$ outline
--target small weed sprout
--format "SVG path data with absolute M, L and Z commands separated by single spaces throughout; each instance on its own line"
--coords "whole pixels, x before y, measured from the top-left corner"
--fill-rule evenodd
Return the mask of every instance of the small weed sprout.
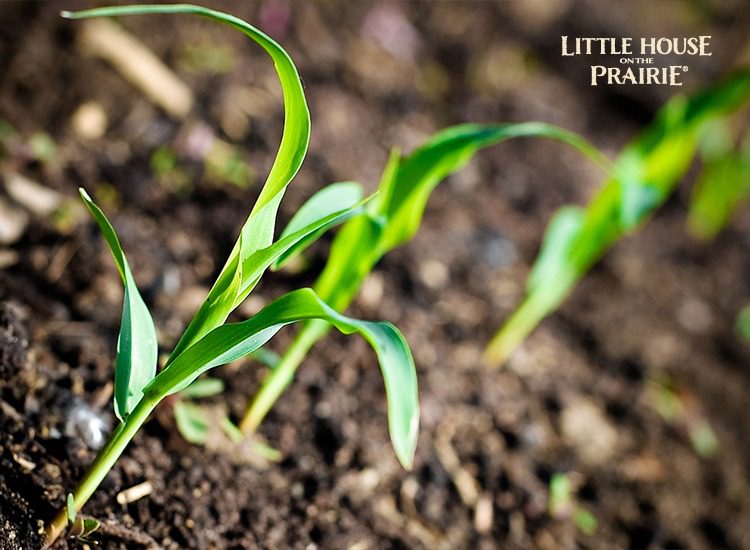
M 396 455 L 404 467 L 410 468 L 415 450 L 419 419 L 416 371 L 408 345 L 399 331 L 390 323 L 361 321 L 343 315 L 330 307 L 311 289 L 299 289 L 284 295 L 244 322 L 226 323 L 228 316 L 251 293 L 268 267 L 321 232 L 358 214 L 366 205 L 361 189 L 353 184 L 339 184 L 328 189 L 327 202 L 299 212 L 278 240 L 273 240 L 275 220 L 285 189 L 297 172 L 307 151 L 310 132 L 309 112 L 297 70 L 287 53 L 273 40 L 254 27 L 231 15 L 193 5 L 137 5 L 94 9 L 75 13 L 63 13 L 64 17 L 79 18 L 136 14 L 195 14 L 224 23 L 239 30 L 260 45 L 272 57 L 281 84 L 285 109 L 284 128 L 278 153 L 258 198 L 225 265 L 207 297 L 169 356 L 163 369 L 157 374 L 157 341 L 153 320 L 140 294 L 117 235 L 104 214 L 83 189 L 81 197 L 100 228 L 114 258 L 125 287 L 123 309 L 115 363 L 115 411 L 120 422 L 63 508 L 46 529 L 46 543 L 52 545 L 99 485 L 156 406 L 168 396 L 181 392 L 196 392 L 195 380 L 206 371 L 246 356 L 258 350 L 284 326 L 301 321 L 319 319 L 347 334 L 358 333 L 369 343 L 376 353 L 384 377 L 388 406 L 389 431 Z M 84 521 L 82 533 L 90 532 Z
M 598 527 L 598 522 L 595 516 L 588 510 L 576 502 L 571 480 L 569 475 L 558 472 L 551 477 L 549 485 L 548 511 L 552 517 L 562 519 L 571 518 L 580 531 L 587 535 L 591 535 L 595 533 Z
M 68 493 L 66 501 L 66 517 L 68 524 L 69 532 L 70 536 L 86 542 L 91 534 L 100 528 L 100 522 L 93 518 L 84 518 L 78 515 L 73 494 Z

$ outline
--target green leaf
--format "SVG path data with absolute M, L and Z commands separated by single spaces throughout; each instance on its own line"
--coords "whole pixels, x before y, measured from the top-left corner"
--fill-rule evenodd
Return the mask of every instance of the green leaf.
M 598 528 L 598 521 L 592 513 L 583 507 L 578 507 L 573 514 L 573 520 L 577 527 L 586 535 L 593 535 Z
M 338 311 L 345 310 L 357 294 L 366 278 L 383 255 L 412 238 L 418 229 L 429 195 L 439 182 L 465 165 L 475 153 L 483 148 L 514 137 L 546 137 L 567 143 L 591 158 L 606 170 L 610 170 L 610 163 L 596 148 L 577 135 L 557 127 L 542 123 L 484 125 L 472 124 L 456 126 L 439 132 L 409 156 L 402 158 L 397 150 L 392 151 L 380 181 L 377 198 L 370 203 L 366 215 L 356 217 L 346 224 L 334 239 L 329 256 L 323 271 L 314 285 L 314 289 L 325 302 Z M 242 423 L 243 429 L 254 429 L 290 381 L 296 369 L 311 346 L 328 332 L 324 323 L 308 322 L 298 334 L 293 344 L 280 363 L 284 367 L 275 370 L 266 380 L 251 404 Z
M 117 236 L 109 221 L 99 207 L 94 203 L 82 187 L 79 191 L 83 201 L 99 226 L 113 256 L 125 286 L 122 315 L 115 362 L 115 380 L 114 389 L 115 413 L 121 421 L 130 413 L 143 395 L 143 389 L 153 378 L 156 372 L 157 360 L 157 343 L 155 327 L 150 313 L 141 296 Z
M 281 452 L 265 443 L 254 439 L 251 442 L 251 448 L 253 452 L 262 458 L 270 462 L 280 462 L 282 458 Z M 235 426 L 241 436 L 242 432 Z
M 220 422 L 220 426 L 222 430 L 225 434 L 233 443 L 237 444 L 241 442 L 244 437 L 242 433 L 238 427 L 233 423 L 229 417 L 223 416 Z
M 750 342 L 750 305 L 746 305 L 741 311 L 738 316 L 736 320 L 736 328 L 739 333 L 746 341 Z
M 98 8 L 72 13 L 63 11 L 62 16 L 77 19 L 81 18 L 146 14 L 194 14 L 214 20 L 239 30 L 263 48 L 273 60 L 281 84 L 285 111 L 284 126 L 280 147 L 258 199 L 240 233 L 240 237 L 207 299 L 186 330 L 169 359 L 168 363 L 182 351 L 212 329 L 222 324 L 237 305 L 237 298 L 240 286 L 247 285 L 240 272 L 248 258 L 258 251 L 268 247 L 272 243 L 277 210 L 286 188 L 299 169 L 307 151 L 310 133 L 310 118 L 302 84 L 295 66 L 288 54 L 278 43 L 255 27 L 234 16 L 199 6 L 184 4 L 172 5 L 139 5 Z
M 83 521 L 83 532 L 81 537 L 86 537 L 90 535 L 97 530 L 98 530 L 101 524 L 97 519 L 93 518 L 84 518 Z
M 719 442 L 718 438 L 708 422 L 705 418 L 700 418 L 689 425 L 689 436 L 691 444 L 695 452 L 702 458 L 710 458 L 716 455 L 719 449 Z
M 701 135 L 700 148 L 704 164 L 703 168 L 692 194 L 688 221 L 691 231 L 700 238 L 707 239 L 715 237 L 729 221 L 735 210 L 750 194 L 750 133 L 746 134 L 740 147 L 736 148 L 730 132 L 729 125 L 725 123 L 720 125 L 711 125 L 708 130 Z
M 548 508 L 551 515 L 555 517 L 563 516 L 570 512 L 572 504 L 572 491 L 569 476 L 563 473 L 557 472 L 551 477 L 549 485 L 549 491 Z
M 280 239 L 294 233 L 310 224 L 335 212 L 352 207 L 363 199 L 364 193 L 361 185 L 354 182 L 341 182 L 328 185 L 316 193 L 302 205 L 292 218 L 287 226 L 281 234 Z M 304 239 L 279 257 L 272 265 L 272 270 L 278 270 L 291 259 L 295 257 L 320 237 L 324 231 L 318 231 Z
M 245 259 L 242 266 L 232 266 L 224 270 L 203 304 L 171 354 L 168 364 L 183 351 L 207 332 L 206 328 L 213 325 L 219 326 L 225 321 L 231 311 L 241 304 L 253 289 L 263 274 L 276 260 L 310 236 L 335 226 L 362 212 L 364 206 L 372 198 L 369 197 L 352 206 L 313 221 L 306 226 L 282 238 L 268 247 L 258 250 Z M 230 257 L 234 263 L 239 261 L 239 255 L 234 254 Z M 220 308 L 215 306 L 220 300 L 222 304 Z M 224 299 L 231 299 L 231 304 L 224 301 Z
M 558 281 L 569 281 L 577 275 L 569 261 L 573 246 L 582 228 L 585 217 L 583 209 L 576 207 L 564 207 L 558 211 L 547 228 L 539 254 L 528 279 L 528 288 L 530 292 L 549 292 L 551 287 L 555 287 Z
M 336 310 L 343 311 L 358 292 L 365 279 L 379 259 L 378 248 L 383 229 L 383 223 L 378 219 L 374 219 L 369 213 L 352 219 L 344 225 L 334 239 L 329 253 L 329 257 L 323 270 L 314 285 L 315 292 Z
M 225 385 L 223 380 L 216 378 L 207 378 L 195 380 L 192 384 L 180 392 L 182 396 L 193 399 L 209 397 L 220 394 L 224 391 Z
M 100 522 L 93 518 L 82 518 L 78 517 L 70 527 L 70 531 L 69 532 L 70 536 L 84 540 L 100 527 Z
M 554 254 L 556 263 L 544 257 L 545 247 L 531 272 L 535 278 L 540 278 L 542 270 L 557 273 L 577 275 L 555 281 L 553 291 L 542 285 L 531 285 L 525 299 L 489 344 L 485 356 L 488 363 L 495 365 L 502 363 L 515 348 L 537 325 L 541 320 L 559 306 L 578 281 L 606 251 L 611 246 L 625 235 L 632 232 L 667 199 L 689 167 L 694 157 L 699 137 L 704 127 L 728 116 L 750 98 L 750 71 L 742 71 L 718 85 L 690 97 L 678 96 L 671 99 L 659 113 L 652 125 L 626 147 L 615 162 L 614 177 L 609 179 L 586 207 L 582 222 L 572 242 L 568 243 L 568 254 Z M 556 296 L 557 300 L 549 300 L 550 292 Z M 550 274 L 545 280 L 555 279 Z M 543 266 L 537 267 L 538 262 L 544 262 Z
M 325 301 L 337 309 L 344 309 L 358 291 L 366 276 L 384 254 L 412 238 L 417 232 L 429 197 L 434 187 L 452 173 L 464 167 L 479 150 L 512 138 L 523 137 L 542 137 L 557 140 L 572 146 L 608 171 L 611 169 L 609 160 L 592 145 L 576 134 L 552 125 L 536 122 L 516 124 L 468 124 L 451 127 L 437 133 L 409 156 L 400 159 L 397 151 L 392 152 L 380 182 L 378 199 L 373 202 L 368 210 L 370 220 L 358 218 L 347 223 L 334 240 L 328 262 L 315 287 Z
M 68 523 L 70 525 L 72 525 L 76 518 L 76 511 L 74 497 L 72 493 L 68 493 L 66 500 L 66 511 Z
M 606 171 L 611 171 L 611 163 L 599 150 L 577 134 L 552 125 L 538 122 L 515 124 L 498 124 L 488 125 L 468 124 L 456 126 L 438 132 L 426 143 L 400 162 L 397 168 L 389 167 L 393 174 L 382 181 L 384 200 L 375 216 L 382 216 L 387 220 L 380 245 L 381 254 L 409 240 L 417 231 L 423 215 L 427 199 L 435 186 L 449 175 L 464 167 L 478 151 L 511 138 L 528 137 L 539 137 L 553 139 L 570 145 L 591 159 Z
M 262 364 L 272 369 L 276 368 L 280 360 L 279 354 L 271 350 L 268 350 L 264 348 L 259 348 L 259 349 L 251 353 L 250 357 Z
M 207 370 L 241 358 L 261 347 L 283 327 L 289 324 L 310 319 L 323 319 L 346 334 L 359 333 L 371 346 L 377 355 L 385 383 L 388 405 L 389 427 L 392 442 L 398 459 L 407 468 L 411 466 L 417 438 L 419 413 L 416 371 L 408 345 L 399 331 L 390 323 L 362 321 L 347 317 L 337 312 L 324 303 L 311 289 L 302 289 L 286 294 L 267 306 L 247 321 L 224 325 L 215 329 L 182 353 L 154 379 L 146 390 L 150 395 L 159 399 L 181 390 Z
M 174 404 L 173 408 L 176 425 L 183 438 L 190 443 L 197 445 L 204 445 L 208 434 L 209 427 L 205 412 L 197 405 L 181 400 L 177 400 Z

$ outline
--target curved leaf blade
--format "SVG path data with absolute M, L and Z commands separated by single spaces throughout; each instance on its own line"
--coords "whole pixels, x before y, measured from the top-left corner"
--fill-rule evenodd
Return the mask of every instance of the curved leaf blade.
M 381 208 L 375 215 L 384 217 L 387 221 L 381 244 L 381 255 L 412 238 L 418 229 L 430 194 L 437 184 L 453 173 L 464 167 L 478 151 L 509 139 L 523 137 L 538 137 L 556 140 L 573 147 L 604 169 L 608 173 L 612 171 L 612 164 L 598 149 L 578 134 L 550 124 L 538 122 L 512 124 L 467 124 L 450 127 L 435 134 L 427 142 L 401 161 L 391 177 L 380 184 L 391 189 L 383 189 L 383 195 L 390 198 L 381 204 Z
M 695 154 L 699 136 L 705 127 L 727 116 L 750 100 L 750 71 L 741 71 L 719 84 L 688 97 L 677 96 L 668 101 L 648 128 L 627 145 L 615 162 L 614 175 L 604 185 L 584 209 L 583 221 L 566 253 L 554 255 L 558 264 L 554 269 L 561 273 L 575 273 L 574 277 L 556 283 L 555 289 L 556 300 L 550 300 L 545 289 L 536 285 L 530 288 L 522 303 L 495 335 L 485 351 L 485 358 L 490 365 L 499 365 L 542 320 L 560 305 L 583 275 L 622 237 L 636 230 L 653 211 L 665 202 L 687 170 Z M 546 255 L 544 245 L 534 266 Z M 539 271 L 534 267 L 532 273 Z
M 735 145 L 730 125 L 723 121 L 719 124 L 708 125 L 700 137 L 700 150 L 703 162 L 703 167 L 692 193 L 688 218 L 688 225 L 693 234 L 703 239 L 712 239 L 725 227 L 740 204 L 746 200 L 750 194 L 750 131 Z
M 155 377 L 157 360 L 157 341 L 155 328 L 151 315 L 140 294 L 126 258 L 114 229 L 102 210 L 95 204 L 85 190 L 81 188 L 79 192 L 84 203 L 99 226 L 118 268 L 125 287 L 122 314 L 115 361 L 115 376 L 114 391 L 115 413 L 121 421 L 130 413 L 143 395 L 143 388 Z
M 383 255 L 411 239 L 417 232 L 429 197 L 434 188 L 449 175 L 463 168 L 476 153 L 485 148 L 516 137 L 541 137 L 563 142 L 581 152 L 609 173 L 612 169 L 611 162 L 594 146 L 577 134 L 546 123 L 530 122 L 515 124 L 464 124 L 445 129 L 435 134 L 423 145 L 406 157 L 401 158 L 396 150 L 391 154 L 380 182 L 378 199 L 372 203 L 368 212 L 370 220 L 355 219 L 347 223 L 335 238 L 325 267 L 314 287 L 324 300 L 338 310 L 344 310 L 356 295 L 364 280 Z
M 277 42 L 255 27 L 232 15 L 200 6 L 185 4 L 166 5 L 139 5 L 96 8 L 77 12 L 63 12 L 62 16 L 75 19 L 150 14 L 191 14 L 209 18 L 237 29 L 261 46 L 272 59 L 281 85 L 285 110 L 284 125 L 280 146 L 260 195 L 240 233 L 240 238 L 204 304 L 196 314 L 172 353 L 168 362 L 207 332 L 223 323 L 237 304 L 238 278 L 243 284 L 247 282 L 236 270 L 242 268 L 247 258 L 259 250 L 268 247 L 272 242 L 278 207 L 286 188 L 298 171 L 307 152 L 310 134 L 310 116 L 301 81 L 297 70 L 289 55 Z
M 750 342 L 750 305 L 745 305 L 738 315 L 735 322 L 735 327 L 737 331 L 742 337 L 745 341 Z
M 182 390 L 203 373 L 210 369 L 246 356 L 261 347 L 283 327 L 292 323 L 313 319 L 322 319 L 346 334 L 358 333 L 368 342 L 376 353 L 384 380 L 388 405 L 389 431 L 396 455 L 403 466 L 410 469 L 416 447 L 419 418 L 419 408 L 416 370 L 409 347 L 401 333 L 391 323 L 363 321 L 344 316 L 327 305 L 310 289 L 302 289 L 286 294 L 264 308 L 256 315 L 244 322 L 227 324 L 213 330 L 181 354 L 154 379 L 145 391 L 160 398 Z
M 364 193 L 362 186 L 355 182 L 340 182 L 328 185 L 311 196 L 299 209 L 294 215 L 279 237 L 280 240 L 310 224 L 337 211 L 352 207 L 363 199 Z M 323 231 L 318 231 L 298 243 L 278 258 L 271 266 L 272 270 L 277 270 L 303 251 L 322 235 Z
M 176 425 L 178 430 L 185 440 L 192 444 L 199 445 L 204 445 L 208 436 L 209 430 L 209 425 L 206 413 L 200 406 L 181 400 L 174 402 L 173 411 Z
M 418 229 L 430 194 L 437 184 L 450 174 L 460 169 L 481 149 L 514 137 L 547 137 L 570 145 L 582 152 L 609 172 L 612 168 L 605 156 L 583 138 L 569 131 L 544 123 L 486 125 L 470 124 L 448 128 L 436 134 L 409 156 L 402 158 L 398 150 L 391 151 L 378 188 L 378 198 L 371 203 L 366 214 L 348 222 L 334 239 L 326 266 L 314 285 L 315 290 L 325 302 L 338 311 L 345 310 L 357 294 L 366 278 L 383 255 L 412 238 Z M 328 331 L 324 323 L 312 322 L 305 324 L 281 362 L 285 368 L 276 370 L 269 375 L 248 409 L 243 424 L 250 429 L 254 429 L 287 385 L 305 354 Z
M 180 394 L 184 397 L 194 399 L 204 398 L 217 395 L 223 392 L 225 387 L 224 381 L 218 378 L 213 378 L 208 377 L 196 380 L 190 385 L 181 391 Z

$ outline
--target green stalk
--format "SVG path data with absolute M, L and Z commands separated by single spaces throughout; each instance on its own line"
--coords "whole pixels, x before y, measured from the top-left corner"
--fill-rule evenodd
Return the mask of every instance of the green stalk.
M 132 439 L 161 399 L 159 395 L 145 395 L 128 417 L 115 429 L 107 443 L 101 450 L 76 489 L 73 494 L 76 512 L 79 512 L 106 476 Z M 64 505 L 53 521 L 47 526 L 45 534 L 45 543 L 47 547 L 51 546 L 66 528 L 68 523 L 66 508 Z
M 485 363 L 489 365 L 498 365 L 504 363 L 512 352 L 518 347 L 534 329 L 558 304 L 550 305 L 547 301 L 526 299 L 518 308 L 507 321 L 502 331 L 495 335 L 485 350 L 483 358 Z
M 287 389 L 293 380 L 297 369 L 305 358 L 310 350 L 330 329 L 330 325 L 323 321 L 315 320 L 305 324 L 273 370 L 269 372 L 260 388 L 247 408 L 240 425 L 241 430 L 245 435 L 254 433 L 283 392 Z

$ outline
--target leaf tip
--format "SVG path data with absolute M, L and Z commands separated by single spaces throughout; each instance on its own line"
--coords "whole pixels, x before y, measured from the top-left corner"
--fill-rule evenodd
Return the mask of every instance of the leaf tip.
M 419 408 L 417 408 L 416 413 L 412 416 L 407 435 L 401 439 L 394 441 L 394 449 L 399 462 L 405 470 L 410 471 L 413 469 L 415 455 L 417 446 L 419 426 Z
M 413 455 L 409 455 L 411 456 L 398 456 L 398 459 L 401 465 L 406 471 L 410 471 L 413 469 L 413 465 L 414 459 Z
M 60 16 L 63 18 L 68 19 L 73 19 L 74 17 L 74 12 L 72 12 L 67 10 L 63 10 L 60 12 Z

